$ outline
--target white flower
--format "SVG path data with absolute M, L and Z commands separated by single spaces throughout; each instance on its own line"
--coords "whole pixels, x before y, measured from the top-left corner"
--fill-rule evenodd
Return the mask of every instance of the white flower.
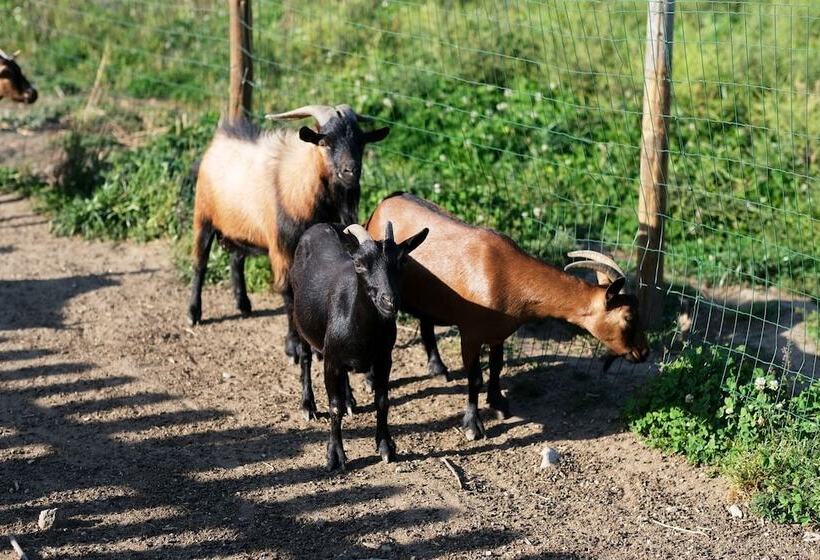
M 694 401 L 694 396 L 691 394 L 686 394 L 685 399 L 686 404 L 691 403 Z
M 537 207 L 533 208 L 533 213 L 536 218 L 540 217 L 542 212 L 541 208 L 540 207 Z
M 759 391 L 761 391 L 765 390 L 767 383 L 766 379 L 763 377 L 757 377 L 754 382 L 754 384 L 755 388 Z
M 779 387 L 779 384 L 777 380 L 769 380 L 767 384 L 768 389 L 772 391 L 777 391 Z
M 435 194 L 440 194 L 441 190 L 441 186 L 439 183 L 435 183 L 433 186 L 433 190 Z
M 502 102 L 503 103 L 498 103 L 496 106 L 496 110 L 500 112 L 503 111 L 504 111 L 510 106 L 506 103 Z
M 393 106 L 393 102 L 390 98 L 386 97 L 382 100 L 383 105 L 384 105 L 389 108 L 392 108 Z

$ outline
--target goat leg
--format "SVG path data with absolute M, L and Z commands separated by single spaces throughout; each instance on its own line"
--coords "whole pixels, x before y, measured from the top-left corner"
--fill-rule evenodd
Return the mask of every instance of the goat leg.
M 462 336 L 462 357 L 465 370 L 468 376 L 468 403 L 463 420 L 463 424 L 466 438 L 471 441 L 484 438 L 486 434 L 484 426 L 478 411 L 478 403 L 479 393 L 482 385 L 481 370 L 479 356 L 481 345 L 466 343 Z
M 384 357 L 378 360 L 371 369 L 374 386 L 374 403 L 376 410 L 376 449 L 384 463 L 388 463 L 395 460 L 396 446 L 389 432 L 388 422 L 389 400 L 388 391 L 390 370 L 392 366 L 392 360 L 389 353 Z
M 324 364 L 324 380 L 329 402 L 330 422 L 330 433 L 327 448 L 327 470 L 332 471 L 338 469 L 345 469 L 346 457 L 343 446 L 341 430 L 345 393 L 344 382 L 346 375 L 345 371 L 326 360 Z
M 193 243 L 193 272 L 191 286 L 191 292 L 188 310 L 188 319 L 191 326 L 198 324 L 201 319 L 201 294 L 207 267 L 211 246 L 216 233 L 211 223 L 206 220 L 200 220 L 195 216 L 194 222 Z
M 301 348 L 301 343 L 298 335 L 295 329 L 293 321 L 293 290 L 289 280 L 282 295 L 287 318 L 287 332 L 285 344 L 285 351 L 286 355 L 292 358 L 295 364 L 299 364 L 299 356 Z
M 241 249 L 233 249 L 230 254 L 230 266 L 231 276 L 234 294 L 237 307 L 242 317 L 247 317 L 251 315 L 252 307 L 249 299 L 247 293 L 245 275 L 245 260 L 246 256 Z
M 300 359 L 301 371 L 302 399 L 302 410 L 306 420 L 309 421 L 317 419 L 317 409 L 312 384 L 311 371 L 312 351 L 309 343 L 303 340 L 302 342 Z
M 502 395 L 500 388 L 500 374 L 503 367 L 503 343 L 490 347 L 489 362 L 489 375 L 487 387 L 487 400 L 488 404 L 496 413 L 498 419 L 504 419 L 510 417 L 510 408 L 508 399 Z
M 452 380 L 448 369 L 442 360 L 438 349 L 434 329 L 434 323 L 428 319 L 420 319 L 420 332 L 425 351 L 428 359 L 428 374 L 432 377 L 443 377 L 448 381 Z
M 354 413 L 357 406 L 357 402 L 353 394 L 351 385 L 350 380 L 350 375 L 349 373 L 345 375 L 345 391 L 346 411 L 347 415 L 352 416 Z

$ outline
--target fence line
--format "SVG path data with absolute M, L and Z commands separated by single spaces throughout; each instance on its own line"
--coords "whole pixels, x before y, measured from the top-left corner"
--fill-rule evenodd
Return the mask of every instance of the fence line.
M 444 5 L 428 1 L 390 0 L 379 3 L 347 2 L 330 9 L 324 2 L 255 0 L 251 48 L 242 49 L 254 66 L 255 114 L 311 102 L 347 102 L 394 130 L 365 165 L 363 213 L 382 195 L 398 188 L 411 190 L 455 211 L 469 221 L 499 228 L 542 257 L 560 264 L 565 250 L 579 246 L 608 249 L 622 263 L 637 262 L 641 110 L 647 1 L 639 0 L 521 1 Z M 677 0 L 666 181 L 669 205 L 663 216 L 667 283 L 659 290 L 668 304 L 663 342 L 670 352 L 684 341 L 717 344 L 743 360 L 777 369 L 783 380 L 816 381 L 820 296 L 820 186 L 818 182 L 820 120 L 820 6 L 810 2 L 704 2 Z M 107 96 L 162 98 L 169 106 L 195 113 L 224 110 L 228 88 L 228 11 L 225 5 L 190 0 L 171 4 L 152 0 L 118 0 L 80 9 L 67 0 L 30 0 L 25 11 L 0 8 L 0 16 L 30 33 L 33 50 L 60 52 L 62 65 L 34 67 L 46 84 L 81 95 L 91 87 L 103 47 L 111 45 Z M 522 333 L 515 352 L 572 361 L 591 372 L 598 344 L 581 336 L 564 337 L 560 327 L 547 326 L 557 342 Z M 687 317 L 688 328 L 675 322 L 675 316 Z

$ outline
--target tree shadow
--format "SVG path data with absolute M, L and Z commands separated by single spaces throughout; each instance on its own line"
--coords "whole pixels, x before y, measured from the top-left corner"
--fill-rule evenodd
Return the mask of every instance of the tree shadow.
M 320 455 L 312 466 L 298 466 L 300 456 L 328 439 L 324 424 L 298 430 L 242 425 L 231 427 L 231 415 L 217 408 L 191 409 L 170 393 L 138 388 L 138 379 L 85 362 L 30 363 L 53 357 L 48 350 L 5 351 L 11 367 L 0 370 L 0 449 L 0 466 L 5 484 L 0 503 L 5 519 L 15 525 L 18 539 L 32 560 L 45 554 L 65 559 L 114 558 L 184 558 L 233 555 L 256 557 L 272 551 L 294 558 L 374 557 L 374 551 L 367 539 L 378 539 L 380 531 L 414 527 L 429 522 L 445 522 L 455 513 L 447 507 L 404 507 L 367 511 L 367 503 L 395 499 L 404 489 L 393 484 L 364 484 L 354 473 L 371 468 L 380 460 L 374 455 L 349 460 L 347 473 L 327 474 Z M 514 541 L 519 537 L 511 530 L 475 529 L 390 546 L 390 551 L 377 551 L 380 558 L 432 557 L 445 553 L 477 554 L 483 549 Z M 40 509 L 58 507 L 62 524 L 50 531 L 36 531 L 34 522 Z M 286 488 L 298 485 L 316 488 L 317 481 L 342 481 L 346 485 L 317 491 L 300 490 L 286 498 L 279 497 Z M 372 427 L 345 429 L 345 438 L 372 437 Z M 433 426 L 422 423 L 401 429 L 428 432 Z M 38 456 L 26 455 L 24 449 L 42 449 Z M 343 514 L 358 506 L 356 515 Z M 134 412 L 114 415 L 122 409 Z
M 94 274 L 45 279 L 0 280 L 0 307 L 4 312 L 0 317 L 0 331 L 7 330 L 39 328 L 48 328 L 59 329 L 64 327 L 62 315 L 62 309 L 68 301 L 77 296 L 100 289 L 119 285 L 118 277 L 137 274 L 150 274 L 157 269 L 142 269 L 134 271 L 118 273 Z

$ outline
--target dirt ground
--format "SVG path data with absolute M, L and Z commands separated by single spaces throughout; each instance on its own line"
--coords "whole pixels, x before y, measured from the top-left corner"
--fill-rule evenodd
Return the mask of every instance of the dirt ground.
M 391 382 L 391 422 L 400 457 L 396 464 L 381 464 L 374 451 L 374 412 L 359 376 L 353 379 L 361 410 L 343 426 L 349 468 L 334 475 L 324 471 L 327 419 L 308 424 L 299 412 L 298 372 L 282 353 L 285 320 L 278 296 L 255 295 L 253 318 L 238 319 L 228 287 L 208 288 L 203 298 L 204 324 L 190 330 L 184 319 L 187 288 L 176 279 L 165 244 L 114 244 L 53 237 L 46 219 L 34 213 L 29 202 L 14 195 L 0 195 L 0 533 L 14 534 L 30 558 L 276 558 L 407 559 L 411 558 L 602 559 L 685 558 L 820 559 L 820 545 L 803 543 L 804 528 L 763 523 L 746 510 L 742 520 L 730 517 L 728 483 L 645 447 L 618 422 L 619 407 L 647 371 L 623 366 L 604 376 L 597 361 L 581 358 L 568 363 L 550 353 L 519 359 L 503 376 L 516 416 L 504 422 L 485 416 L 489 439 L 467 443 L 458 428 L 467 392 L 461 373 L 453 383 L 425 378 L 424 356 L 412 326 L 401 328 Z M 538 471 L 543 445 L 551 445 L 563 455 L 560 467 Z M 57 526 L 45 532 L 37 528 L 37 514 L 44 508 L 59 508 Z M 449 333 L 441 339 L 446 361 L 457 370 L 458 339 Z M 16 558 L 5 538 L 0 544 L 0 559 Z M 317 370 L 314 366 L 320 411 L 326 408 Z M 441 459 L 450 460 L 465 485 L 463 489 Z

